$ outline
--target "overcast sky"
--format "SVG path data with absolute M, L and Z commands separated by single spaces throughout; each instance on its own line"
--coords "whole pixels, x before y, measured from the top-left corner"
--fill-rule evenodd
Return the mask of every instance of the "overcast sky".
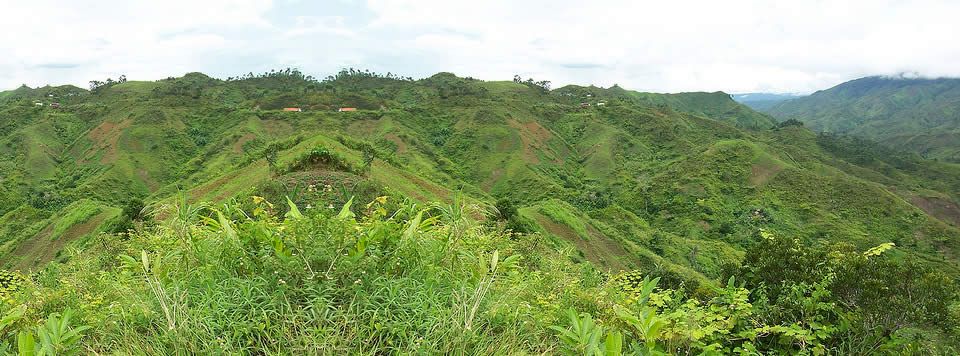
M 0 88 L 11 89 L 19 85 L 72 84 L 85 86 L 88 81 L 126 74 L 132 80 L 152 80 L 197 71 L 223 78 L 249 72 L 262 72 L 274 68 L 294 67 L 321 78 L 347 66 L 420 78 L 442 71 L 489 80 L 509 80 L 514 74 L 553 81 L 555 86 L 573 84 L 617 85 L 642 91 L 810 92 L 863 76 L 914 72 L 924 76 L 960 76 L 960 1 L 676 1 L 578 1 L 340 0 L 176 0 L 154 1 L 102 0 L 95 1 L 3 0 L 0 4 Z

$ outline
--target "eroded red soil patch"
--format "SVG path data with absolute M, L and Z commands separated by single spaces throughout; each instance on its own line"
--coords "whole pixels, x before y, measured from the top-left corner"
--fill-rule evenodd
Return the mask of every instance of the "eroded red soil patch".
M 117 158 L 118 143 L 124 130 L 132 125 L 133 120 L 125 119 L 119 122 L 115 122 L 105 121 L 90 131 L 87 135 L 88 139 L 93 143 L 93 147 L 88 152 L 88 156 L 92 156 L 98 152 L 104 152 L 99 161 L 103 164 L 109 164 L 115 162 Z
M 388 133 L 383 137 L 387 140 L 391 141 L 397 145 L 397 149 L 396 154 L 401 155 L 407 152 L 408 148 L 407 144 L 398 136 L 392 133 Z
M 502 178 L 504 171 L 501 167 L 493 171 L 487 180 L 484 181 L 481 185 L 482 189 L 489 192 L 499 181 Z
M 607 268 L 612 271 L 616 271 L 627 270 L 631 268 L 627 260 L 632 260 L 630 253 L 624 249 L 620 243 L 606 236 L 592 226 L 588 224 L 587 230 L 590 235 L 589 240 L 580 237 L 576 232 L 566 225 L 558 223 L 543 215 L 535 213 L 534 218 L 546 231 L 560 237 L 574 244 L 584 255 L 586 259 L 596 264 Z
M 107 213 L 104 212 L 90 218 L 85 222 L 71 226 L 62 235 L 55 239 L 52 239 L 53 224 L 49 225 L 38 234 L 31 239 L 23 242 L 9 255 L 13 256 L 17 256 L 21 259 L 13 268 L 22 271 L 27 271 L 37 267 L 42 266 L 56 258 L 59 253 L 68 243 L 86 235 L 93 231 L 107 218 Z
M 519 135 L 522 143 L 523 157 L 526 162 L 533 164 L 540 164 L 540 159 L 537 153 L 543 146 L 544 141 L 540 139 L 545 133 L 539 130 L 540 129 L 546 130 L 536 122 L 523 124 L 515 120 L 511 119 L 507 123 L 512 127 L 517 129 Z M 531 132 L 528 126 L 533 127 L 537 132 Z M 549 134 L 548 130 L 545 134 Z
M 265 133 L 272 137 L 279 137 L 289 135 L 293 130 L 292 125 L 286 121 L 280 120 L 262 120 L 261 124 Z
M 138 178 L 146 184 L 149 190 L 152 192 L 156 191 L 159 187 L 159 184 L 152 178 L 147 170 L 143 168 L 138 168 L 136 171 Z
M 783 169 L 781 166 L 773 164 L 758 164 L 760 163 L 751 165 L 751 174 L 748 180 L 749 184 L 756 186 L 763 185 Z
M 255 135 L 251 133 L 247 133 L 238 138 L 232 147 L 234 153 L 242 154 L 244 151 L 243 147 L 246 143 L 256 139 Z
M 191 201 L 196 201 L 200 198 L 205 196 L 209 193 L 219 188 L 240 174 L 241 170 L 235 170 L 223 176 L 212 182 L 203 185 L 196 189 L 190 191 L 189 196 Z
M 960 207 L 954 202 L 946 199 L 935 197 L 928 197 L 914 196 L 910 198 L 910 202 L 928 214 L 954 226 L 960 226 Z

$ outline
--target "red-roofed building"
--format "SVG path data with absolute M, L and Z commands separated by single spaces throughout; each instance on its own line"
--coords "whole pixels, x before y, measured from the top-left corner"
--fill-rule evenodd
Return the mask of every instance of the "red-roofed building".
M 357 108 L 347 107 L 342 107 L 344 108 L 339 108 L 338 112 L 346 112 L 357 111 Z
M 300 108 L 283 108 L 283 111 L 290 112 L 300 112 L 303 110 Z

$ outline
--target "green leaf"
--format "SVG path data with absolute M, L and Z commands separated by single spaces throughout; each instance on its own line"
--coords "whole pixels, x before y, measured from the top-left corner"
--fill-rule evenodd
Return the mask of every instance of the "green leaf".
M 351 197 L 343 206 L 340 211 L 336 218 L 341 220 L 351 218 L 353 218 L 355 215 L 350 209 L 353 202 L 353 197 Z
M 550 326 L 549 328 L 557 332 L 560 339 L 567 345 L 572 347 L 576 346 L 577 342 L 579 338 L 577 334 L 568 329 L 557 326 Z
M 289 211 L 286 214 L 286 218 L 296 220 L 296 219 L 300 219 L 304 217 L 303 215 L 298 208 L 295 203 L 293 203 L 289 197 L 286 197 L 286 200 L 289 207 Z
M 408 225 L 403 234 L 404 239 L 411 239 L 417 231 L 422 220 L 423 211 L 419 211 L 413 220 L 410 221 Z
M 22 318 L 25 313 L 26 309 L 26 305 L 21 305 L 7 312 L 0 321 L 0 333 L 7 327 L 18 321 Z
M 150 269 L 150 267 L 149 258 L 147 253 L 145 250 L 141 250 L 141 261 L 144 273 L 149 273 Z
M 223 215 L 221 211 L 218 210 L 217 213 L 219 224 L 221 228 L 229 239 L 234 239 L 237 237 L 237 233 L 233 228 L 230 220 L 229 220 Z
M 17 337 L 18 351 L 19 356 L 32 356 L 36 354 L 36 343 L 33 334 L 25 330 L 20 331 Z
M 618 331 L 614 331 L 607 334 L 606 341 L 605 339 L 603 354 L 606 356 L 617 356 L 622 355 L 623 339 L 622 333 Z

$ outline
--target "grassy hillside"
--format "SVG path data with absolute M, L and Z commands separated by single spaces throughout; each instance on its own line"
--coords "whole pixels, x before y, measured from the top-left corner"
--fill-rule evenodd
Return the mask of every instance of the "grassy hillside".
M 288 70 L 221 80 L 198 73 L 160 81 L 112 83 L 88 92 L 22 88 L 0 100 L 0 162 L 0 267 L 18 271 L 26 284 L 3 305 L 26 315 L 9 324 L 24 327 L 70 307 L 82 323 L 97 327 L 82 342 L 90 352 L 268 353 L 283 350 L 329 350 L 333 352 L 556 352 L 594 342 L 554 336 L 549 326 L 567 327 L 566 309 L 588 312 L 624 342 L 648 340 L 651 348 L 672 353 L 747 350 L 794 353 L 950 350 L 960 312 L 955 293 L 960 270 L 960 166 L 901 154 L 842 136 L 818 135 L 801 126 L 781 125 L 719 93 L 651 94 L 612 88 L 570 86 L 550 91 L 531 83 L 488 82 L 442 73 L 418 81 L 349 70 L 321 81 Z M 662 332 L 634 330 L 633 318 L 664 323 Z M 656 292 L 643 292 L 642 276 L 658 279 Z M 36 106 L 36 100 L 58 100 L 62 107 Z M 908 314 L 886 315 L 888 308 L 908 308 Z M 814 313 L 801 309 L 810 303 L 824 304 Z M 0 324 L 0 339 L 15 329 Z M 303 112 L 282 112 L 283 107 L 303 107 Z M 96 309 L 112 302 L 118 309 Z M 909 291 L 917 297 L 893 298 Z
M 874 77 L 866 77 L 841 84 L 829 89 L 817 92 L 809 96 L 780 103 L 765 111 L 781 120 L 792 119 L 801 120 L 814 130 L 839 134 L 845 134 L 879 141 L 890 147 L 915 152 L 925 157 L 956 162 L 960 160 L 960 79 L 917 79 Z

